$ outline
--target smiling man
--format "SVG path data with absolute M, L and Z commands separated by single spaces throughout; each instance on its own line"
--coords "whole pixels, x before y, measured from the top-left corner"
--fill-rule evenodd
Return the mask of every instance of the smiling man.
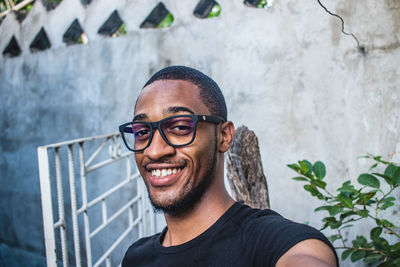
M 236 202 L 228 194 L 224 185 L 224 154 L 231 146 L 234 134 L 234 126 L 227 118 L 227 109 L 221 90 L 213 80 L 199 71 L 183 66 L 172 66 L 155 73 L 146 84 L 136 102 L 133 121 L 121 125 L 120 129 L 126 146 L 134 152 L 137 165 L 146 185 L 151 201 L 155 209 L 164 212 L 167 226 L 162 232 L 153 236 L 141 239 L 128 248 L 121 266 L 305 266 L 336 266 L 336 255 L 329 241 L 318 231 L 313 228 L 287 220 L 271 210 L 257 210 Z

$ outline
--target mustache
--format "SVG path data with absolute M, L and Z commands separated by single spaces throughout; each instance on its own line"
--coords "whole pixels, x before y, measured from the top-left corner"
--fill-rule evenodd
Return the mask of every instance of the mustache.
M 166 164 L 183 165 L 181 166 L 186 165 L 186 160 L 183 159 L 179 160 L 173 160 L 167 157 L 166 158 L 162 158 L 158 160 L 149 160 L 142 164 L 143 167 L 147 169 L 148 165 L 153 164 Z

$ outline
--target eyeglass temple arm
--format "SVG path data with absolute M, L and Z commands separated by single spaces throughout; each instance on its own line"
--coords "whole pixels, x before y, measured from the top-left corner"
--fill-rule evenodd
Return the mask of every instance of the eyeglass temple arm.
M 225 120 L 221 117 L 217 116 L 203 115 L 198 115 L 198 119 L 201 121 L 205 121 L 215 123 L 225 122 Z

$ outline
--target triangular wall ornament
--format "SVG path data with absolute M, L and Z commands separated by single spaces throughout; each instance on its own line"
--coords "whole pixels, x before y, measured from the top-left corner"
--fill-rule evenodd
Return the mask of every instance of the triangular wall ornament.
M 195 9 L 193 13 L 196 17 L 201 18 L 208 18 L 215 17 L 219 16 L 219 15 L 221 11 L 221 6 L 216 1 L 212 0 L 200 0 Z
M 51 44 L 43 27 L 42 27 L 32 42 L 29 47 L 31 52 L 36 52 L 45 50 L 51 47 Z
M 164 28 L 169 27 L 173 24 L 174 18 L 173 16 L 161 1 L 151 12 L 143 22 L 141 23 L 140 28 Z
M 115 10 L 104 23 L 100 28 L 99 27 L 98 33 L 102 35 L 107 35 L 112 36 L 112 34 L 116 32 L 118 29 L 123 23 L 122 19 L 121 19 L 117 10 Z
M 71 24 L 63 36 L 63 42 L 67 44 L 67 45 L 76 44 L 84 44 L 88 42 L 87 37 L 82 28 L 77 18 Z
M 42 3 L 43 5 L 46 9 L 48 11 L 55 9 L 62 1 L 63 0 L 42 0 Z
M 14 57 L 19 56 L 22 52 L 14 35 L 13 35 L 10 41 L 6 47 L 3 52 L 3 56 L 6 57 Z

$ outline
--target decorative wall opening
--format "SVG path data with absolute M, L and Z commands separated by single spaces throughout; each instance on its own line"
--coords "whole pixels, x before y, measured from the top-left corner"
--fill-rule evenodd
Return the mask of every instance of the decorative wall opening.
M 30 50 L 32 53 L 45 50 L 51 47 L 51 44 L 43 27 L 42 27 L 39 32 L 36 36 L 33 41 L 30 45 Z
M 55 9 L 62 1 L 63 0 L 42 0 L 43 5 L 46 9 L 48 11 Z
M 16 36 L 12 36 L 12 37 L 9 43 L 6 47 L 3 52 L 3 56 L 6 57 L 14 57 L 19 56 L 22 52 L 15 37 Z
M 147 17 L 142 23 L 139 28 L 166 28 L 171 26 L 174 20 L 173 14 L 169 12 L 169 11 L 161 1 L 151 12 Z
M 99 29 L 98 32 L 99 34 L 109 36 L 115 37 L 126 34 L 126 27 L 117 10 L 114 10 L 112 14 L 110 16 Z
M 258 8 L 267 8 L 272 7 L 273 1 L 274 0 L 244 0 L 244 3 L 246 6 Z
M 81 0 L 81 2 L 84 6 L 88 6 L 91 2 L 91 0 Z
M 81 26 L 78 20 L 79 19 L 75 19 L 65 33 L 64 32 L 63 38 L 63 42 L 67 44 L 67 45 L 78 44 L 85 44 L 89 41 Z
M 200 1 L 197 5 L 193 13 L 194 15 L 195 16 L 199 18 L 210 18 L 219 16 L 221 11 L 221 6 L 216 1 L 212 0 L 200 0 Z

